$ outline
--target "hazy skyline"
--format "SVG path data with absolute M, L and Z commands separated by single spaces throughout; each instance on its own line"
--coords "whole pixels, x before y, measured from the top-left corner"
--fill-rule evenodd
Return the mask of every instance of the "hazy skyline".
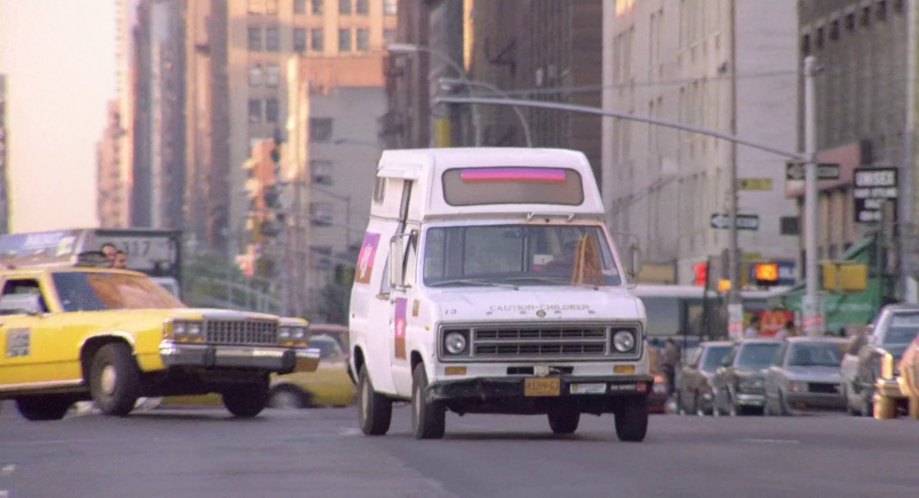
M 8 76 L 9 178 L 11 205 L 11 231 L 17 232 L 97 225 L 96 202 L 96 146 L 105 124 L 106 102 L 116 97 L 115 0 L 0 0 L 0 71 Z

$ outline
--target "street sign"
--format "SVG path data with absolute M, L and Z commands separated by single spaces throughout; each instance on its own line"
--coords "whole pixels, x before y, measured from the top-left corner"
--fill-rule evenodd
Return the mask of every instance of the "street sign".
M 773 186 L 773 180 L 770 178 L 750 178 L 746 179 L 738 179 L 738 190 L 749 191 L 771 191 Z
M 818 163 L 817 168 L 817 180 L 834 180 L 840 178 L 840 164 L 836 163 Z M 805 180 L 805 164 L 800 162 L 792 161 L 786 162 L 786 180 Z
M 736 228 L 739 230 L 758 230 L 759 224 L 759 219 L 758 215 L 742 214 L 738 214 L 735 221 Z M 730 216 L 725 213 L 712 213 L 710 223 L 712 228 L 721 229 L 730 229 Z
M 896 167 L 873 167 L 871 168 L 856 168 L 854 172 L 853 204 L 855 221 L 860 223 L 871 222 L 881 222 L 883 217 L 890 222 L 896 221 L 896 200 L 898 196 L 898 171 Z M 890 212 L 884 216 L 885 206 L 889 206 Z

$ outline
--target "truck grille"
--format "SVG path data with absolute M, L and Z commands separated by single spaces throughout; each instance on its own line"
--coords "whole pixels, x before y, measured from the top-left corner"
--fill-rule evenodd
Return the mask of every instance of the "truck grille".
M 459 327 L 451 326 L 442 330 L 443 334 L 458 330 L 468 334 L 471 345 L 471 357 L 467 357 L 466 361 L 550 359 L 599 359 L 615 357 L 624 358 L 634 358 L 640 355 L 641 335 L 637 324 L 611 326 L 596 324 L 559 324 L 555 325 L 537 324 L 504 325 L 496 327 L 493 323 L 482 327 Z M 638 344 L 632 352 L 625 354 L 615 353 L 610 343 L 612 334 L 623 329 L 634 331 Z
M 260 320 L 207 320 L 204 327 L 206 340 L 208 343 L 238 345 L 277 345 L 277 334 L 278 324 L 272 321 Z

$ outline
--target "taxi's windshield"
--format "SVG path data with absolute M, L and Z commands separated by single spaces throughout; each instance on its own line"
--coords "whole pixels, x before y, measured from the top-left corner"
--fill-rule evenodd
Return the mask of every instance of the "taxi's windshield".
M 485 226 L 433 227 L 427 230 L 424 251 L 424 283 L 429 286 L 550 285 L 586 284 L 591 285 L 618 285 L 622 282 L 604 232 L 597 226 L 548 225 L 544 226 L 522 225 L 489 225 Z
M 55 272 L 52 277 L 64 311 L 93 311 L 123 309 L 147 309 L 180 308 L 186 306 L 166 290 L 145 276 L 121 273 L 93 272 Z

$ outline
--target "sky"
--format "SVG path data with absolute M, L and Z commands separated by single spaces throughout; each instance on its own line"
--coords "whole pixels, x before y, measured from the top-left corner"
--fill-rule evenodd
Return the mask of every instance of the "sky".
M 106 102 L 116 97 L 116 81 L 115 0 L 0 0 L 0 73 L 7 74 L 8 152 L 11 205 L 11 231 L 15 232 L 96 226 L 96 146 L 105 125 Z

